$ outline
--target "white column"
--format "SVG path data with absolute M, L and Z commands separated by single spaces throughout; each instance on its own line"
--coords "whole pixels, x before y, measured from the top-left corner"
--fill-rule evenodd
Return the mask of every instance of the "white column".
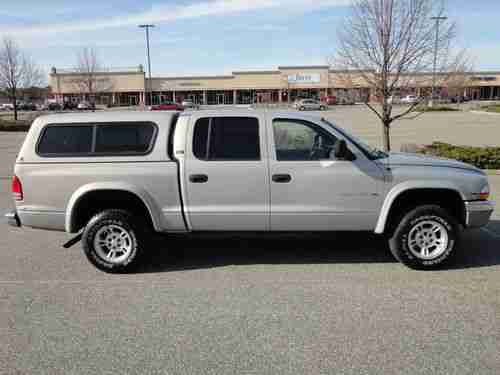
M 203 105 L 206 105 L 207 103 L 207 94 L 206 90 L 203 90 Z
M 172 92 L 172 101 L 175 102 L 176 102 L 176 94 L 174 89 Z
M 237 102 L 237 90 L 233 90 L 233 105 L 235 104 L 239 104 Z

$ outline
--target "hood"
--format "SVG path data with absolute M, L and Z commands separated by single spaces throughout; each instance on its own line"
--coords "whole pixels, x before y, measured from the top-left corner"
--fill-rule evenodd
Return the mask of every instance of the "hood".
M 484 173 L 480 169 L 471 165 L 456 160 L 429 156 L 425 155 L 409 153 L 395 153 L 389 153 L 389 158 L 379 159 L 380 162 L 387 166 L 419 166 L 440 167 L 453 168 Z

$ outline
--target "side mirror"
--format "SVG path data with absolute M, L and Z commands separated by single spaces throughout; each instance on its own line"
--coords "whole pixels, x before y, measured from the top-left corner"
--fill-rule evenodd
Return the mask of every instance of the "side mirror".
M 345 160 L 351 161 L 355 159 L 355 157 L 353 153 L 348 149 L 346 141 L 342 139 L 338 139 L 340 140 L 337 140 L 334 146 L 334 155 L 336 159 Z

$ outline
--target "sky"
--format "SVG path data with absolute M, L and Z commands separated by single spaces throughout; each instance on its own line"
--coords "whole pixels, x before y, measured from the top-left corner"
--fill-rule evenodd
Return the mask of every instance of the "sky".
M 151 34 L 151 56 L 153 77 L 229 74 L 239 70 L 269 70 L 285 65 L 325 65 L 328 57 L 334 54 L 336 30 L 340 22 L 349 12 L 349 0 L 104 0 L 67 1 L 57 0 L 17 0 L 3 3 L 0 7 L 0 37 L 7 36 L 14 38 L 26 53 L 47 72 L 54 66 L 58 68 L 70 68 L 76 65 L 78 52 L 85 47 L 96 48 L 102 66 L 120 68 L 146 65 L 145 40 L 144 30 L 138 28 L 137 24 L 152 23 L 156 25 Z M 448 17 L 458 25 L 457 46 L 466 49 L 473 60 L 475 70 L 500 70 L 500 0 L 448 0 Z

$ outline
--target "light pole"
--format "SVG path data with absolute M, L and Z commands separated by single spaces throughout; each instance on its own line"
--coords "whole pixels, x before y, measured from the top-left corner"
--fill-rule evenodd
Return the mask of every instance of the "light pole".
M 149 105 L 152 105 L 152 90 L 151 69 L 150 51 L 149 36 L 149 29 L 155 27 L 155 25 L 151 24 L 143 24 L 139 25 L 140 28 L 144 28 L 146 32 L 146 42 L 147 52 L 148 68 L 149 84 L 149 88 L 148 90 L 147 84 L 145 88 L 146 90 L 146 96 L 145 101 L 147 105 L 147 92 L 149 91 Z
M 430 105 L 432 107 L 434 103 L 435 94 L 436 88 L 436 80 L 437 58 L 438 49 L 439 35 L 439 28 L 440 22 L 446 20 L 447 18 L 448 17 L 441 16 L 437 16 L 435 17 L 430 17 L 432 18 L 430 19 L 435 21 L 436 25 L 435 30 L 436 28 L 435 43 L 434 51 L 433 72 L 432 91 Z

